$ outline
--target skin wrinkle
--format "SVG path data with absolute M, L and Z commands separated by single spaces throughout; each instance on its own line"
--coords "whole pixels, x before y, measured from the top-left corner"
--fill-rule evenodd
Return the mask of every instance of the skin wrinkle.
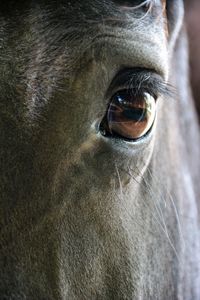
M 151 9 L 145 8 L 143 1 L 135 8 L 126 11 L 114 1 L 103 0 L 75 1 L 9 1 L 1 6 L 0 13 L 0 173 L 0 299 L 59 300 L 100 299 L 155 300 L 184 299 L 199 300 L 200 274 L 199 256 L 200 250 L 197 209 L 199 178 L 199 131 L 188 84 L 187 69 L 187 46 L 182 20 L 182 0 L 166 1 L 167 14 L 163 13 L 163 2 L 152 1 Z M 157 117 L 151 132 L 144 138 L 134 143 L 102 136 L 97 127 L 105 114 L 108 101 L 121 86 L 114 78 L 126 70 L 130 70 L 128 81 L 138 89 L 149 89 L 159 95 L 157 102 Z M 138 68 L 148 73 L 146 78 L 136 75 Z M 151 72 L 162 78 L 159 84 L 155 82 Z M 173 86 L 177 93 L 168 92 L 168 86 Z M 169 29 L 166 40 L 166 23 Z
M 36 107 L 42 108 L 40 107 L 46 103 L 51 96 L 52 93 L 55 88 L 58 88 L 58 84 L 59 78 L 56 78 L 56 74 L 61 73 L 59 67 L 61 62 L 65 67 L 65 76 L 71 76 L 66 73 L 70 66 L 72 67 L 80 57 L 75 56 L 76 61 L 72 63 L 72 62 L 68 65 L 64 62 L 72 60 L 72 55 L 70 52 L 66 57 L 66 47 L 63 54 L 64 55 L 59 55 L 57 60 L 59 62 L 55 62 L 50 69 L 48 66 L 48 74 L 52 74 L 54 74 L 53 83 L 49 75 L 48 75 L 48 79 L 46 78 L 42 81 L 45 81 L 45 85 L 43 82 L 43 89 L 46 84 L 48 85 L 48 92 L 45 93 L 45 97 L 43 94 L 44 92 L 41 90 L 39 80 L 40 74 L 38 74 L 39 67 L 43 61 L 43 57 L 51 57 L 51 52 L 49 47 L 45 46 L 46 41 L 45 40 L 49 30 L 45 30 L 45 28 L 38 28 L 38 23 L 37 21 L 36 28 L 32 31 L 44 35 L 44 39 L 36 41 L 36 45 L 40 46 L 36 50 L 36 55 L 31 50 L 31 56 L 36 57 L 32 64 L 35 67 L 29 66 L 30 74 L 31 75 L 27 74 L 28 80 L 28 85 L 27 83 L 28 88 L 27 93 L 28 98 L 31 97 L 30 100 L 28 118 L 32 117 L 36 118 L 40 110 Z M 78 39 L 80 34 L 73 31 L 78 29 L 77 27 L 73 28 L 68 27 L 69 32 L 71 31 L 74 40 Z M 94 40 L 87 45 L 81 45 L 80 48 L 83 48 L 82 53 L 84 53 L 88 47 L 90 49 L 95 40 L 95 38 L 92 39 Z M 69 39 L 69 34 L 65 37 L 66 41 L 71 44 L 73 40 Z M 31 11 L 31 21 L 35 23 L 34 19 L 35 19 L 34 15 Z M 43 21 L 44 18 L 41 13 L 37 13 Z M 50 42 L 56 45 L 59 41 L 58 42 L 54 40 Z M 41 67 L 44 68 L 43 72 L 46 72 L 46 67 Z M 53 56 L 58 56 L 56 55 L 53 50 Z M 44 104 L 41 103 L 41 99 L 43 99 Z M 87 34 L 91 31 L 87 29 Z M 50 36 L 53 31 L 51 29 Z M 35 72 L 33 68 L 37 68 Z M 59 76 L 63 77 L 63 74 Z M 34 89 L 35 91 L 34 95 L 33 93 Z M 46 25 L 51 25 L 47 23 Z M 56 27 L 53 29 L 56 30 Z M 51 59 L 48 60 L 51 62 Z M 51 13 L 49 12 L 47 15 Z M 104 36 L 105 39 L 105 33 Z
M 63 55 L 58 57 L 58 62 L 60 62 L 60 60 L 63 65 L 65 65 L 65 74 L 67 75 L 61 75 L 64 76 L 70 76 L 70 72 L 69 68 L 72 68 L 76 63 L 86 51 L 86 50 L 91 48 L 93 44 L 95 47 L 95 43 L 101 42 L 100 38 L 97 34 L 97 36 L 92 38 L 90 42 L 86 46 L 84 43 L 79 47 L 83 49 L 82 52 L 83 54 L 76 57 L 74 62 L 71 60 L 74 58 L 70 58 L 71 62 L 69 65 L 70 66 L 66 65 L 66 59 L 68 59 L 68 55 L 66 58 L 66 53 L 63 53 Z M 41 98 L 44 98 L 45 102 L 50 98 L 51 94 L 50 92 L 50 95 L 46 94 L 45 98 L 41 95 L 36 96 L 32 99 L 30 99 L 30 108 L 31 112 L 30 113 L 34 115 L 36 114 L 37 116 L 37 112 L 34 112 L 34 106 L 35 98 L 40 100 L 41 103 Z M 32 90 L 35 90 L 35 88 L 32 88 L 32 84 L 33 86 L 35 83 L 36 91 L 39 90 L 40 92 L 40 89 L 35 81 L 34 77 L 37 79 L 37 72 L 39 71 L 36 71 L 36 75 L 33 77 L 33 70 L 34 69 L 30 68 L 31 72 L 31 80 L 28 85 L 29 89 L 31 89 L 30 93 L 31 93 L 32 96 Z M 36 54 L 36 59 L 33 64 L 37 67 L 40 62 L 42 63 L 42 60 L 43 54 L 45 57 L 48 56 L 48 53 L 45 48 L 44 52 L 40 49 L 44 47 L 39 43 L 40 46 L 39 55 L 41 58 L 38 58 Z M 58 88 L 59 88 L 58 84 L 55 82 L 59 80 L 59 77 L 57 80 L 55 75 L 57 74 L 56 69 L 57 62 L 56 64 L 56 61 L 50 70 L 48 67 L 48 74 L 54 73 L 55 79 L 54 78 L 55 83 L 50 90 L 53 90 L 54 86 Z M 116 35 L 111 34 L 112 40 L 117 38 L 119 39 L 120 38 L 119 33 Z M 66 38 L 66 44 L 70 42 L 70 43 L 74 42 L 67 37 Z M 75 34 L 72 32 L 75 40 L 80 36 Z M 101 34 L 104 39 L 106 38 L 105 32 L 104 34 Z M 109 32 L 113 32 L 113 28 L 109 28 Z M 50 83 L 48 79 L 48 86 L 51 86 L 51 81 Z M 155 42 L 154 40 L 153 40 L 152 43 L 152 47 Z M 124 38 L 121 38 L 123 39 L 122 41 L 118 41 L 123 43 Z M 158 65 L 160 69 L 161 62 Z M 164 71 L 162 70 L 158 70 L 162 73 Z M 140 36 L 140 40 L 142 38 L 141 34 Z M 33 79 L 33 84 L 31 83 L 32 81 L 32 77 Z M 149 63 L 147 61 L 147 67 Z M 32 52 L 33 57 L 35 56 Z M 94 41 L 97 39 L 97 42 Z M 149 38 L 149 42 L 150 44 L 150 40 Z M 47 99 L 46 101 L 45 99 L 46 97 Z M 89 32 L 88 30 L 87 35 Z M 163 68 L 165 67 L 164 65 Z

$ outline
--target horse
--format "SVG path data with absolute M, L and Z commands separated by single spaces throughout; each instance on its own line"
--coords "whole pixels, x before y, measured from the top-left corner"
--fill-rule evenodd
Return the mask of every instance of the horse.
M 96 0 L 81 1 L 52 0 L 18 1 L 9 0 L 1 4 L 0 13 L 0 174 L 0 299 L 5 300 L 78 300 L 83 299 L 156 300 L 200 300 L 199 178 L 200 174 L 199 149 L 199 126 L 189 84 L 188 55 L 188 45 L 184 22 L 184 8 L 182 0 Z

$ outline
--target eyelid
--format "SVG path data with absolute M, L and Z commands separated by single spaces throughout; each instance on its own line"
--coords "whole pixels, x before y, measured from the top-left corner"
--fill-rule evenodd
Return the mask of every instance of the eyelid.
M 129 69 L 121 70 L 115 77 L 111 83 L 106 95 L 106 98 L 109 99 L 113 96 L 112 95 L 119 91 L 124 89 L 128 89 L 133 90 L 133 93 L 142 95 L 142 93 L 147 92 L 156 98 L 161 95 L 171 95 L 171 90 L 168 85 L 160 75 L 156 73 L 152 70 L 139 68 L 135 68 L 133 69 Z

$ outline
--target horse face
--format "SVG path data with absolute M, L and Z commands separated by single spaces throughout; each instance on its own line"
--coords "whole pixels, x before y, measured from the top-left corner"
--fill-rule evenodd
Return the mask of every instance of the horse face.
M 1 189 L 3 197 L 1 219 L 2 225 L 1 276 L 0 295 L 6 299 L 152 299 L 176 299 L 176 295 L 185 289 L 179 279 L 185 276 L 185 282 L 193 292 L 195 300 L 196 287 L 190 286 L 190 277 L 196 284 L 195 272 L 186 277 L 184 268 L 179 268 L 179 261 L 186 259 L 181 250 L 180 226 L 174 202 L 170 200 L 175 194 L 175 200 L 183 197 L 186 179 L 178 180 L 186 165 L 181 163 L 178 155 L 185 147 L 180 131 L 179 112 L 182 108 L 175 102 L 167 104 L 169 91 L 166 82 L 175 82 L 176 70 L 172 62 L 174 57 L 174 47 L 180 31 L 183 10 L 181 1 L 96 1 L 58 1 L 40 1 L 32 3 L 9 3 L 2 7 L 1 28 L 1 76 L 2 129 L 1 142 L 2 172 Z M 187 210 L 195 212 L 194 196 L 188 193 L 187 198 L 192 198 L 193 207 Z M 189 259 L 187 266 L 190 270 L 192 263 Z M 197 231 L 195 221 L 191 228 Z M 195 245 L 193 255 L 198 251 Z

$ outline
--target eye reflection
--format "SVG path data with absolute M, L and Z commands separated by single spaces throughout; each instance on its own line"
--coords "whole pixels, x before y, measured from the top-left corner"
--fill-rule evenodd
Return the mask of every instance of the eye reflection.
M 148 93 L 144 93 L 139 95 L 135 95 L 132 90 L 122 90 L 115 94 L 112 98 L 108 106 L 106 114 L 102 122 L 101 121 L 100 129 L 103 135 L 108 136 L 116 136 L 127 139 L 134 140 L 142 137 L 149 131 L 153 124 L 155 118 L 156 112 L 156 102 L 153 96 Z

